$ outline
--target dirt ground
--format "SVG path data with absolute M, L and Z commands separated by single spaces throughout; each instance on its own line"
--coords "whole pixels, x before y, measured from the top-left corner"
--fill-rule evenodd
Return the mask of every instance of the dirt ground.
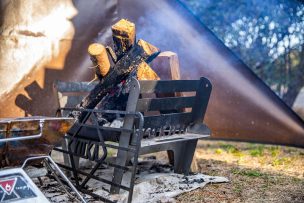
M 209 175 L 226 176 L 230 181 L 230 183 L 218 184 L 212 184 L 208 185 L 203 188 L 181 195 L 177 198 L 177 202 L 269 202 L 304 202 L 304 149 L 270 145 L 231 142 L 215 141 L 200 141 L 196 150 L 195 161 L 192 168 L 196 171 Z
M 304 149 L 271 145 L 254 144 L 235 142 L 213 141 L 200 141 L 196 149 L 195 160 L 192 166 L 193 172 L 200 172 L 207 175 L 227 177 L 230 181 L 229 183 L 209 184 L 202 188 L 181 195 L 176 198 L 176 203 L 201 202 L 247 202 L 253 202 L 257 203 L 264 202 L 269 202 L 282 203 L 280 202 L 304 203 Z M 47 197 L 56 202 L 62 202 L 62 197 L 67 194 L 58 187 L 58 183 L 53 183 L 54 181 L 41 189 L 47 192 Z M 167 156 L 165 152 L 156 153 L 157 159 L 167 162 Z

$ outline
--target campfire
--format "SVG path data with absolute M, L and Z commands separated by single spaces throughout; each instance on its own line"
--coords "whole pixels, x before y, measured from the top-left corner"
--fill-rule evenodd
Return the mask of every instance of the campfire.
M 135 179 L 142 171 L 137 167 L 139 155 L 147 154 L 161 151 L 168 151 L 169 162 L 167 173 L 178 173 L 189 175 L 191 164 L 198 139 L 210 136 L 210 130 L 202 123 L 211 92 L 212 86 L 209 80 L 203 76 L 200 80 L 169 80 L 173 78 L 179 79 L 179 69 L 177 55 L 172 52 L 165 52 L 160 54 L 160 49 L 142 39 L 137 40 L 135 24 L 123 18 L 112 26 L 113 48 L 100 43 L 93 43 L 88 46 L 88 53 L 92 62 L 95 78 L 90 82 L 71 83 L 59 82 L 54 86 L 58 93 L 59 104 L 64 104 L 57 110 L 57 115 L 74 122 L 70 129 L 64 128 L 63 123 L 56 128 L 58 132 L 52 132 L 55 130 L 43 130 L 48 142 L 43 139 L 36 140 L 37 148 L 30 150 L 34 143 L 24 142 L 26 150 L 19 147 L 13 148 L 23 152 L 14 157 L 20 162 L 15 162 L 19 164 L 27 157 L 31 157 L 43 153 L 46 157 L 52 149 L 63 154 L 64 161 L 58 162 L 58 166 L 70 173 L 78 190 L 99 200 L 110 201 L 121 199 L 124 201 L 131 202 L 135 185 Z M 31 123 L 34 118 L 30 118 L 25 124 L 17 127 L 24 135 L 30 128 L 31 132 L 37 130 Z M 12 157 L 15 152 L 12 147 L 4 152 L 2 147 L 0 156 Z M 159 54 L 158 61 L 153 66 L 165 76 L 163 81 L 152 67 L 151 63 Z M 66 132 L 65 140 L 59 144 L 54 136 L 59 133 Z M 184 176 L 174 176 L 165 181 L 171 182 L 173 177 L 175 178 L 174 183 Z M 74 186 L 60 173 L 64 180 L 75 191 Z M 4 132 L 15 128 L 10 127 L 0 128 Z M 184 187 L 180 192 L 199 186 Z M 78 92 L 87 92 L 87 96 L 83 97 Z M 53 172 L 57 181 L 61 182 L 60 178 Z M 79 199 L 83 201 L 83 197 L 76 191 Z M 96 190 L 96 185 L 100 185 L 102 190 Z M 52 122 L 46 126 L 55 127 Z M 11 167 L 14 162 L 6 162 Z M 87 161 L 91 162 L 92 167 L 88 166 Z M 51 161 L 54 167 L 58 168 L 56 164 Z M 53 169 L 45 163 L 49 170 Z M 164 69 L 160 64 L 167 65 Z M 195 183 L 203 181 L 198 179 Z M 40 151 L 41 146 L 46 146 Z M 85 169 L 81 167 L 85 163 Z M 73 97 L 72 92 L 76 93 Z
M 118 100 L 123 100 L 122 95 L 123 89 L 126 89 L 131 77 L 135 76 L 139 79 L 154 80 L 159 80 L 159 76 L 154 72 L 148 64 L 150 62 L 157 57 L 160 52 L 158 48 L 141 39 L 136 42 L 136 32 L 134 23 L 128 21 L 123 19 L 112 26 L 114 48 L 114 52 L 111 47 L 96 43 L 90 45 L 88 50 L 95 69 L 95 80 L 98 80 L 98 84 L 93 89 L 88 96 L 86 96 L 78 106 L 78 108 L 85 109 L 91 109 L 95 108 L 97 104 L 101 102 L 103 104 L 98 108 L 103 109 L 109 109 L 124 110 L 125 106 L 117 105 L 123 102 Z M 112 62 L 114 64 L 111 68 L 109 59 L 107 54 L 111 55 Z M 85 115 L 81 114 L 78 119 L 82 120 Z M 111 99 L 115 97 L 118 99 Z

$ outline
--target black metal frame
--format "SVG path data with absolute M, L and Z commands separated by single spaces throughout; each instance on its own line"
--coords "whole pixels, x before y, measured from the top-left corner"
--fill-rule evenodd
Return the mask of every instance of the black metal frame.
M 169 161 L 174 167 L 174 172 L 178 173 L 189 174 L 190 167 L 197 143 L 198 139 L 204 138 L 210 136 L 210 130 L 202 122 L 206 111 L 212 88 L 210 81 L 203 77 L 199 80 L 147 81 L 139 81 L 133 78 L 130 84 L 130 89 L 127 104 L 126 111 L 104 110 L 92 110 L 72 108 L 63 108 L 58 111 L 69 111 L 73 113 L 81 113 L 81 122 L 74 125 L 67 139 L 69 139 L 67 150 L 55 149 L 69 155 L 71 162 L 68 166 L 61 165 L 62 167 L 72 171 L 75 178 L 78 189 L 102 200 L 108 202 L 112 201 L 94 194 L 84 188 L 88 180 L 92 178 L 105 183 L 111 185 L 110 194 L 118 194 L 120 189 L 129 191 L 128 202 L 131 202 L 133 191 L 135 173 L 139 155 L 162 151 L 167 151 L 169 156 Z M 101 126 L 98 125 L 98 119 L 96 114 L 101 113 L 121 114 L 125 115 L 123 128 L 116 128 Z M 59 82 L 55 85 L 57 92 L 66 93 L 73 93 L 86 92 L 89 88 L 82 83 L 71 83 Z M 75 156 L 84 155 L 81 157 L 97 162 L 95 166 L 90 173 L 86 173 L 77 169 L 75 162 Z M 108 164 L 114 167 L 113 179 L 110 181 L 93 175 L 101 164 Z M 121 186 L 124 170 L 130 170 L 125 166 L 130 157 L 131 151 L 133 151 L 134 164 L 132 170 L 132 176 L 129 187 Z M 86 146 L 95 144 L 103 146 L 105 156 L 98 159 L 98 155 L 92 155 L 85 154 Z M 106 162 L 107 147 L 118 149 L 117 157 L 115 164 Z M 114 138 L 118 131 L 120 138 L 116 138 L 119 146 L 105 144 L 105 140 Z M 195 92 L 195 96 L 181 96 L 181 92 Z M 85 180 L 79 185 L 78 174 L 86 176 Z M 66 101 L 71 105 L 75 101 L 75 96 L 70 98 L 68 95 L 68 100 L 61 100 Z M 94 128 L 96 132 L 82 131 L 81 128 Z M 191 112 L 185 112 L 183 108 L 191 108 Z M 160 114 L 155 115 L 148 112 L 158 111 Z M 89 119 L 93 114 L 93 119 L 90 123 L 86 123 Z M 149 94 L 155 94 L 157 98 L 149 97 Z M 144 116 L 138 112 L 145 112 Z M 57 98 L 63 98 L 59 94 Z M 112 131 L 111 135 L 106 133 Z M 144 136 L 149 139 L 142 139 Z M 68 115 L 63 112 L 62 115 Z
M 65 135 L 68 142 L 68 150 L 61 149 L 57 147 L 53 149 L 55 150 L 69 155 L 71 166 L 68 166 L 60 163 L 56 163 L 65 170 L 72 171 L 75 181 L 77 189 L 94 197 L 106 202 L 114 202 L 108 199 L 85 189 L 86 185 L 90 179 L 95 179 L 111 186 L 111 192 L 114 187 L 114 190 L 119 192 L 120 188 L 129 192 L 128 197 L 128 202 L 131 202 L 132 198 L 139 153 L 143 130 L 143 115 L 139 112 L 131 112 L 111 110 L 95 110 L 71 108 L 59 108 L 57 114 L 67 111 L 75 113 L 76 112 L 80 113 L 85 112 L 86 114 L 82 122 L 78 122 L 77 129 L 69 135 Z M 124 128 L 113 128 L 101 126 L 98 123 L 97 114 L 116 114 L 123 115 L 128 119 L 135 119 L 136 128 L 133 127 L 128 129 Z M 126 186 L 118 183 L 114 180 L 110 181 L 101 177 L 94 176 L 94 174 L 102 164 L 112 167 L 116 170 L 124 171 L 131 171 L 131 178 L 129 186 Z M 123 151 L 129 154 L 134 160 L 131 169 L 127 167 L 124 163 L 120 165 L 116 163 L 112 163 L 106 160 L 107 156 L 107 152 L 109 148 Z M 132 139 L 132 142 L 128 143 L 128 147 L 123 147 L 118 145 L 106 144 L 102 134 L 109 131 L 116 131 L 116 134 L 120 136 L 124 133 L 128 133 Z M 75 156 L 96 162 L 96 163 L 92 170 L 88 173 L 77 169 L 75 162 Z M 80 136 L 80 133 L 83 128 L 92 128 L 96 130 L 99 138 L 99 140 L 94 140 Z M 103 155 L 99 158 L 98 154 L 99 146 L 103 148 Z M 78 174 L 85 176 L 84 180 L 80 182 Z M 93 155 L 89 153 L 91 150 L 95 146 Z M 87 123 L 89 120 L 91 123 Z

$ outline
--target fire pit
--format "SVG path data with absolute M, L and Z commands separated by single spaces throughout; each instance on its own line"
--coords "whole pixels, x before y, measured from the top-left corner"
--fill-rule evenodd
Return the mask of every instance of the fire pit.
M 95 83 L 59 82 L 55 83 L 54 87 L 58 94 L 58 102 L 61 108 L 57 112 L 61 115 L 74 117 L 77 121 L 67 133 L 66 139 L 61 148 L 54 148 L 54 150 L 64 153 L 64 163 L 57 164 L 64 169 L 72 172 L 76 185 L 79 190 L 103 201 L 110 201 L 103 195 L 94 193 L 87 186 L 92 182 L 97 181 L 109 185 L 105 190 L 111 194 L 118 194 L 123 191 L 128 192 L 128 202 L 132 202 L 132 197 L 139 155 L 162 151 L 167 151 L 175 173 L 189 174 L 191 164 L 198 139 L 210 136 L 210 130 L 202 123 L 211 92 L 212 86 L 209 80 L 203 77 L 198 80 L 161 80 L 148 64 L 159 55 L 160 49 L 141 39 L 136 40 L 135 23 L 122 19 L 112 26 L 112 33 L 114 49 L 98 43 L 91 44 L 87 49 L 95 69 Z M 89 172 L 82 170 L 79 160 L 88 160 L 94 163 Z M 109 169 L 112 174 L 106 174 L 100 175 L 99 170 Z M 196 96 L 183 96 L 184 93 L 192 93 Z M 128 182 L 122 182 L 129 172 Z M 108 54 L 111 58 L 113 63 L 109 62 Z M 114 125 L 115 121 L 121 125 Z M 84 98 L 83 93 L 88 93 Z

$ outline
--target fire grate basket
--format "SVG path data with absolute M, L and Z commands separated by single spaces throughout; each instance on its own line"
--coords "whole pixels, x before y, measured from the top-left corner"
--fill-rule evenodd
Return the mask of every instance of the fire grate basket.
M 69 161 L 69 165 L 60 163 L 57 163 L 60 167 L 72 173 L 75 180 L 77 189 L 98 199 L 105 202 L 113 202 L 117 201 L 112 193 L 128 192 L 127 201 L 131 203 L 134 185 L 139 153 L 141 138 L 142 138 L 143 116 L 140 112 L 135 113 L 122 111 L 108 110 L 95 110 L 71 108 L 62 108 L 58 110 L 62 116 L 71 113 L 85 113 L 85 118 L 80 122 L 79 120 L 67 133 L 66 138 L 66 145 L 61 148 L 54 148 L 55 151 L 61 152 L 68 156 Z M 113 127 L 103 126 L 99 124 L 99 118 L 109 114 L 122 118 L 121 126 Z M 91 169 L 85 169 L 78 167 L 79 159 L 89 160 L 95 164 Z M 91 191 L 93 190 L 88 189 L 89 181 L 95 181 L 94 185 L 102 190 L 97 193 Z M 123 160 L 128 160 L 129 165 Z M 122 179 L 126 179 L 125 183 Z

